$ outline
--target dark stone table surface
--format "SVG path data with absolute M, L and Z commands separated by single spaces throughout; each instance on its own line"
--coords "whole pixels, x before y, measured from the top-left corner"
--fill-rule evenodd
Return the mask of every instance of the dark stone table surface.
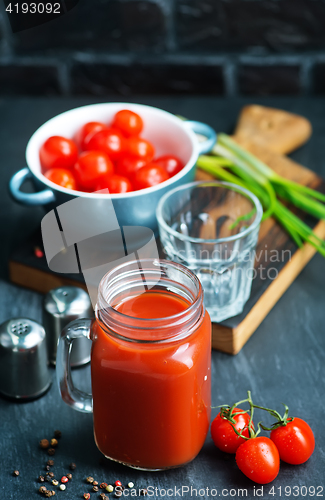
M 214 351 L 212 355 L 212 406 L 232 403 L 245 397 L 246 391 L 250 389 L 256 402 L 282 411 L 281 402 L 288 403 L 291 414 L 303 418 L 311 425 L 316 437 L 316 448 L 314 454 L 306 464 L 299 466 L 281 465 L 280 473 L 272 485 L 264 486 L 263 498 L 293 497 L 300 498 L 306 497 L 304 487 L 314 486 L 319 496 L 325 496 L 325 434 L 324 425 L 325 403 L 325 288 L 325 261 L 320 255 L 316 255 L 273 309 L 239 354 L 235 357 Z M 256 497 L 254 484 L 238 470 L 234 458 L 217 450 L 209 435 L 201 452 L 193 462 L 182 468 L 158 473 L 139 472 L 111 463 L 103 462 L 93 440 L 91 415 L 78 413 L 61 402 L 55 382 L 48 393 L 38 401 L 20 404 L 0 398 L 0 498 L 7 500 L 29 500 L 39 498 L 37 478 L 43 471 L 47 456 L 38 446 L 39 439 L 52 436 L 54 429 L 62 430 L 62 437 L 55 457 L 54 473 L 59 479 L 66 471 L 71 460 L 78 464 L 73 479 L 65 492 L 57 491 L 57 498 L 76 500 L 88 489 L 83 479 L 90 474 L 100 481 L 112 482 L 118 479 L 124 484 L 131 480 L 137 488 L 152 487 L 161 489 L 160 495 L 155 494 L 150 498 L 162 498 L 166 488 L 172 488 L 169 498 L 179 498 L 180 486 L 192 486 L 197 490 L 207 487 L 204 498 L 211 498 L 210 490 L 215 487 L 218 496 Z M 38 227 L 43 214 L 42 209 L 21 207 L 10 199 L 7 188 L 8 180 L 13 173 L 24 166 L 24 150 L 28 139 L 35 129 L 52 116 L 67 109 L 94 101 L 73 98 L 15 99 L 0 98 L 0 202 L 1 232 L 0 259 L 1 266 L 0 297 L 0 323 L 14 316 L 26 316 L 41 322 L 41 295 L 12 285 L 7 280 L 7 261 L 11 250 L 17 245 L 23 244 L 24 237 Z M 314 132 L 310 142 L 294 154 L 294 158 L 325 177 L 324 145 L 325 141 L 325 99 L 287 98 L 249 100 L 205 97 L 181 98 L 160 97 L 150 98 L 139 97 L 136 101 L 157 106 L 193 119 L 207 122 L 219 131 L 231 132 L 242 104 L 253 101 L 282 108 L 302 114 L 312 121 Z M 81 388 L 89 386 L 89 367 L 74 371 L 74 378 Z M 12 477 L 13 469 L 19 469 L 20 477 Z M 213 408 L 212 417 L 219 411 Z M 92 499 L 99 495 L 92 493 Z

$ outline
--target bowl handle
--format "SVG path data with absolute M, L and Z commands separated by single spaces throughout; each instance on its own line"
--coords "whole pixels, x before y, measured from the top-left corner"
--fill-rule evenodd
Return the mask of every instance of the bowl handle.
M 199 154 L 204 154 L 209 152 L 213 147 L 217 139 L 217 135 L 213 128 L 206 124 L 201 122 L 195 121 L 186 121 L 183 123 L 195 133 L 205 137 L 206 139 L 203 141 L 198 143 Z
M 9 182 L 9 190 L 14 199 L 22 204 L 34 206 L 39 205 L 44 205 L 55 201 L 55 195 L 51 189 L 46 189 L 42 191 L 34 193 L 28 193 L 20 191 L 20 188 L 25 181 L 26 180 L 32 178 L 32 174 L 29 169 L 25 167 L 13 175 Z

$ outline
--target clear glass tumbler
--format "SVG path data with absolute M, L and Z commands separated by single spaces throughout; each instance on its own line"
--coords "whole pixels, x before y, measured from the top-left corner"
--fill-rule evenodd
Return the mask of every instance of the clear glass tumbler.
M 258 199 L 251 192 L 234 184 L 214 181 L 210 182 L 194 182 L 171 190 L 162 197 L 157 208 L 157 217 L 161 242 L 167 256 L 170 260 L 181 263 L 193 271 L 199 277 L 204 289 L 204 301 L 212 321 L 219 322 L 241 313 L 250 295 L 254 269 L 255 252 L 263 209 Z

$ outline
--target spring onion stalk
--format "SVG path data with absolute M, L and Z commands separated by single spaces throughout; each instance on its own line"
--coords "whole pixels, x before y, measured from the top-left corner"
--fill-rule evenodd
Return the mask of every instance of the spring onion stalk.
M 203 155 L 199 157 L 197 164 L 201 169 L 214 176 L 225 181 L 237 184 L 253 192 L 262 203 L 264 211 L 263 220 L 273 215 L 289 234 L 298 247 L 302 246 L 304 242 L 310 243 L 320 253 L 325 257 L 325 242 L 314 233 L 311 228 L 285 206 L 280 200 L 288 201 L 316 218 L 325 219 L 325 205 L 319 201 L 325 202 L 325 195 L 305 186 L 300 185 L 282 177 L 253 155 L 242 148 L 226 134 L 219 134 L 217 143 L 214 147 L 211 156 Z

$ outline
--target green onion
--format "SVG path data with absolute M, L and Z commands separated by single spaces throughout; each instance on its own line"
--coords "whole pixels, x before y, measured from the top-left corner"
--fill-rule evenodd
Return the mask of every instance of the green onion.
M 253 155 L 241 147 L 226 134 L 220 133 L 216 144 L 213 149 L 212 154 L 208 156 L 204 155 L 200 156 L 197 162 L 198 167 L 217 178 L 239 185 L 253 192 L 260 200 L 264 208 L 263 221 L 273 215 L 289 234 L 298 247 L 302 246 L 304 242 L 310 243 L 321 254 L 325 257 L 325 242 L 315 234 L 310 227 L 284 205 L 281 200 L 289 201 L 298 208 L 319 219 L 325 219 L 325 205 L 320 202 L 325 202 L 325 195 L 308 187 L 299 184 L 282 177 Z

